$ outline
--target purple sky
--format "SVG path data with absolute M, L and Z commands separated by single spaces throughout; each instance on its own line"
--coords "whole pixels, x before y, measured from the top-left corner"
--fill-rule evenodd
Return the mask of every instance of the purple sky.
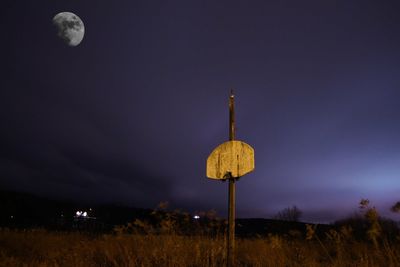
M 303 212 L 305 221 L 328 222 L 350 214 L 356 209 L 361 198 L 367 198 L 386 216 L 391 215 L 387 208 L 400 199 L 400 12 L 399 1 L 232 1 L 76 1 L 37 1 L 7 0 L 2 5 L 1 25 L 3 30 L 1 46 L 0 113 L 1 126 L 0 175 L 1 188 L 93 202 L 117 202 L 142 207 L 155 207 L 159 201 L 170 201 L 173 207 L 191 211 L 215 208 L 221 216 L 227 213 L 227 184 L 205 178 L 205 159 L 215 147 L 228 139 L 228 98 L 230 89 L 234 87 L 236 98 L 237 138 L 253 145 L 256 153 L 256 170 L 237 183 L 237 217 L 270 217 L 283 208 L 296 204 Z M 78 47 L 69 47 L 60 40 L 52 23 L 53 15 L 63 11 L 75 12 L 85 23 L 85 37 Z

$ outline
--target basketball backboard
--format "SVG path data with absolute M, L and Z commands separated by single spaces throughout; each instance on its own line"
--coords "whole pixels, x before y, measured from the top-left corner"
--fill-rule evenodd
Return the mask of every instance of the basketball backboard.
M 222 180 L 232 178 L 238 178 L 244 175 L 253 171 L 255 167 L 254 156 L 254 149 L 249 145 L 241 141 L 235 141 L 228 141 L 220 145 L 214 149 L 207 159 L 207 163 L 206 174 L 208 178 Z

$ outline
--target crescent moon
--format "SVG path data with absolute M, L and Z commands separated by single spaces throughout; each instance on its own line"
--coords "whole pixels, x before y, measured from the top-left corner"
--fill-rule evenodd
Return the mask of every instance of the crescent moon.
M 83 22 L 76 14 L 69 12 L 61 12 L 53 17 L 53 24 L 57 27 L 58 35 L 67 45 L 72 46 L 76 46 L 80 44 L 84 37 L 85 29 Z

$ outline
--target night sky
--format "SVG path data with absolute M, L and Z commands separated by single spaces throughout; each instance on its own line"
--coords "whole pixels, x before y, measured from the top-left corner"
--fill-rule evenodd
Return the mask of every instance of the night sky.
M 303 211 L 303 221 L 329 222 L 355 212 L 360 198 L 368 198 L 383 215 L 390 216 L 389 207 L 400 198 L 400 1 L 195 1 L 77 1 L 37 1 L 7 0 L 1 4 L 2 40 L 0 46 L 1 77 L 0 82 L 0 188 L 93 203 L 119 203 L 140 207 L 156 207 L 160 201 L 169 201 L 172 207 L 190 211 L 214 209 L 224 217 L 227 209 L 227 183 L 207 179 L 205 175 L 206 158 L 215 147 L 228 139 L 228 101 L 230 89 L 235 90 L 237 138 L 253 146 L 256 154 L 256 170 L 237 182 L 237 217 L 270 217 L 287 206 L 296 205 Z M 57 35 L 52 19 L 58 13 L 65 11 L 76 13 L 85 23 L 85 36 L 80 46 L 68 47 Z

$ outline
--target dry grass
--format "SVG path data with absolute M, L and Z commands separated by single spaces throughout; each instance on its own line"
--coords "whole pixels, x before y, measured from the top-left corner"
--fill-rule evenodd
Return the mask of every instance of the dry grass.
M 51 232 L 44 230 L 16 230 L 0 229 L 0 266 L 77 266 L 110 266 L 169 266 L 173 267 L 208 266 L 220 267 L 226 265 L 226 222 L 217 218 L 213 211 L 201 215 L 207 219 L 202 222 L 193 222 L 189 214 L 176 211 L 167 213 L 159 209 L 152 212 L 153 220 L 147 222 L 138 220 L 123 226 L 116 227 L 113 234 L 93 235 L 75 232 Z M 271 235 L 248 239 L 236 239 L 236 266 L 285 267 L 305 266 L 350 267 L 370 267 L 375 266 L 396 267 L 400 266 L 400 236 L 396 236 L 399 232 L 386 232 L 375 208 L 368 206 L 368 200 L 361 200 L 361 220 L 352 227 L 364 226 L 361 231 L 354 231 L 349 223 L 339 228 L 332 228 L 324 233 L 317 235 L 316 225 L 307 225 L 304 234 L 296 230 L 289 231 L 285 236 Z
M 225 257 L 224 240 L 217 238 L 205 238 L 200 236 L 156 235 L 150 234 L 146 235 L 136 234 L 104 235 L 93 238 L 84 234 L 47 232 L 43 230 L 29 231 L 18 231 L 0 230 L 0 266 L 221 266 Z
M 117 234 L 92 237 L 85 234 L 48 232 L 44 230 L 20 231 L 2 229 L 0 233 L 0 266 L 124 266 L 225 266 L 225 241 L 223 236 L 215 237 L 196 235 L 198 236 L 184 236 L 176 234 Z M 327 234 L 327 238 L 321 241 L 310 233 L 305 240 L 299 239 L 285 238 L 273 235 L 263 238 L 237 240 L 237 266 L 335 266 L 339 267 L 352 266 L 400 266 L 400 244 L 381 240 L 377 247 L 374 243 L 354 241 L 349 233 L 345 230 L 336 232 L 332 230 Z

